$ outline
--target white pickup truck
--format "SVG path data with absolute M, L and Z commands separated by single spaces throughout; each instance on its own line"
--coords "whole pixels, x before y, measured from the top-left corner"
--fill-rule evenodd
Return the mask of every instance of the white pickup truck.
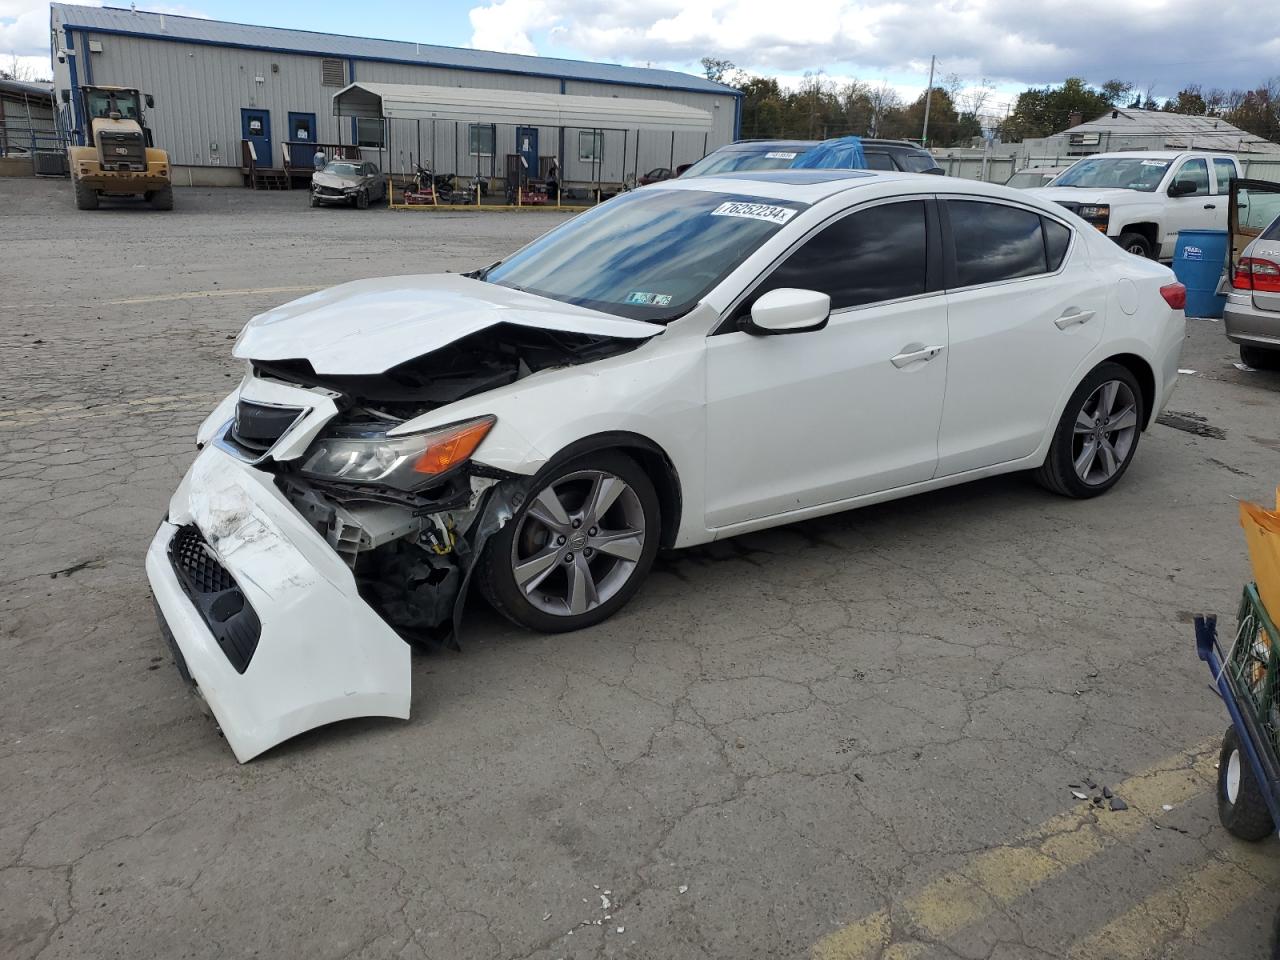
M 1233 155 L 1198 151 L 1137 151 L 1099 154 L 1083 158 L 1059 175 L 1050 186 L 1027 191 L 1054 201 L 1076 213 L 1133 254 L 1167 261 L 1172 259 L 1179 231 L 1186 229 L 1227 229 L 1230 178 L 1243 176 L 1239 163 Z

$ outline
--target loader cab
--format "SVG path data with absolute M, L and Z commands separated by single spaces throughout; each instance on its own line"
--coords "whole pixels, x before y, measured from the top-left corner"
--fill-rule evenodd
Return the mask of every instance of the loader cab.
M 149 108 L 155 104 L 150 94 L 144 96 L 136 89 L 112 87 L 97 87 L 83 86 L 81 90 L 83 99 L 86 145 L 96 146 L 97 129 L 101 124 L 96 121 L 110 121 L 113 127 L 121 121 L 132 121 L 142 130 L 146 146 L 153 146 L 152 132 L 145 122 L 144 105 Z

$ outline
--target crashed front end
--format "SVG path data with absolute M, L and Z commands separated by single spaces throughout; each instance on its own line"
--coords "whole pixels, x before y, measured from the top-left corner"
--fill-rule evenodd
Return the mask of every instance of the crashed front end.
M 413 421 L 465 398 L 513 383 L 545 368 L 589 361 L 640 341 L 503 323 L 472 323 L 456 338 L 409 338 L 434 350 L 374 373 L 358 363 L 319 373 L 309 359 L 251 359 L 249 374 L 203 423 L 196 440 L 201 451 L 179 486 L 147 553 L 146 567 L 162 626 L 180 670 L 204 699 L 241 763 L 302 731 L 343 719 L 365 716 L 409 717 L 411 644 L 452 643 L 471 573 L 487 539 L 514 515 L 531 478 L 487 466 L 472 456 L 496 423 L 491 415 L 421 427 Z M 250 355 L 259 339 L 237 345 L 237 355 Z

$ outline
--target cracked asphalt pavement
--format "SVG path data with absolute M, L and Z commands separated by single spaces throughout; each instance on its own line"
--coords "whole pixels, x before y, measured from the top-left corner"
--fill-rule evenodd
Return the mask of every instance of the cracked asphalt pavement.
M 152 617 L 142 554 L 192 453 L 194 428 L 240 374 L 229 342 L 248 316 L 320 286 L 367 276 L 473 268 L 549 228 L 561 215 L 309 210 L 305 194 L 179 189 L 173 214 L 126 207 L 79 214 L 65 182 L 0 180 L 0 772 L 0 957 L 588 958 L 1206 958 L 1263 956 L 1280 889 L 1280 850 L 1231 840 L 1217 823 L 1213 777 L 1226 717 L 1193 650 L 1192 614 L 1216 611 L 1229 632 L 1248 565 L 1235 500 L 1269 501 L 1280 478 L 1279 374 L 1241 371 L 1218 323 L 1191 321 L 1171 416 L 1144 435 L 1133 469 L 1109 496 L 1082 503 L 1056 498 L 1014 475 L 663 556 L 638 598 L 607 624 L 571 635 L 539 636 L 509 626 L 476 603 L 468 614 L 462 652 L 414 656 L 412 719 L 352 721 L 307 734 L 241 767 L 180 681 Z M 1125 797 L 1130 809 L 1113 813 L 1072 796 L 1087 780 Z

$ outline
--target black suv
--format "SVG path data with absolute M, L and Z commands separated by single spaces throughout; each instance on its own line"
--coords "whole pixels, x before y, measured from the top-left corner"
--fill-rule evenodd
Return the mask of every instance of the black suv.
M 749 140 L 734 143 L 721 147 L 678 173 L 683 178 L 707 176 L 739 171 L 788 168 L 804 153 L 818 145 L 819 141 L 803 140 Z M 907 141 L 863 138 L 861 142 L 869 169 L 939 174 L 944 172 L 927 150 Z

